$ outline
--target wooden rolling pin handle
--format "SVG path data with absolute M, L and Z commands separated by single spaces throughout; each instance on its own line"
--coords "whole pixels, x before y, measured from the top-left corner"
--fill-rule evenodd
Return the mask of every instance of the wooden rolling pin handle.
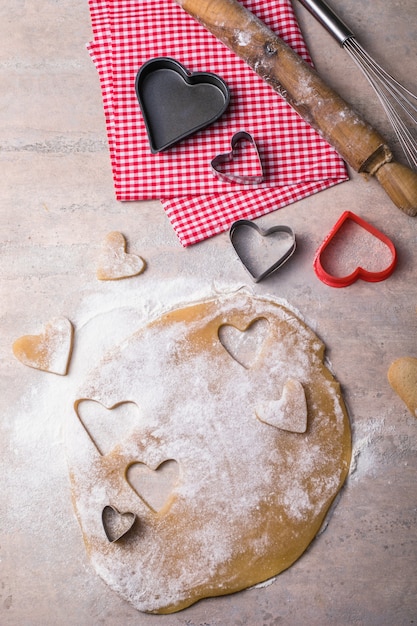
M 366 122 L 333 90 L 324 82 L 313 68 L 308 64 L 258 18 L 236 0 L 176 0 L 181 7 L 242 59 L 296 110 L 322 137 L 328 141 L 354 170 L 375 176 L 396 206 L 409 215 L 417 215 L 417 173 L 392 161 L 392 156 L 381 135 Z

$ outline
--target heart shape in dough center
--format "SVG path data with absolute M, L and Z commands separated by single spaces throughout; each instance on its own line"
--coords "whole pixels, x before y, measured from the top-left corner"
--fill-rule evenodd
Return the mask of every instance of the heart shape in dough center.
M 138 407 L 135 403 L 127 401 L 121 402 L 111 407 L 106 407 L 98 401 L 86 399 L 78 399 L 75 404 L 75 411 L 89 437 L 99 453 L 103 456 L 109 454 L 117 445 L 121 445 L 131 437 L 133 432 L 139 428 L 141 423 L 141 415 Z
M 126 471 L 126 479 L 132 488 L 151 510 L 158 512 L 169 504 L 173 490 L 178 481 L 179 473 L 179 468 L 178 463 L 171 459 L 163 462 L 154 469 L 141 462 L 135 462 L 129 465 Z
M 233 359 L 249 370 L 255 363 L 258 358 L 267 335 L 269 327 L 268 321 L 264 318 L 255 319 L 245 330 L 241 330 L 230 324 L 224 324 L 219 327 L 218 334 L 220 342 Z

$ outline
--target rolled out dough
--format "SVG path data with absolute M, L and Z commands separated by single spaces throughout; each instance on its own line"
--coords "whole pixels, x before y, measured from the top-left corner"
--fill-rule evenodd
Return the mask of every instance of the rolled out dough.
M 338 383 L 323 362 L 324 346 L 314 333 L 285 306 L 240 292 L 174 310 L 150 322 L 109 353 L 90 374 L 76 397 L 74 419 L 68 429 L 68 456 L 74 505 L 89 556 L 96 571 L 111 588 L 143 612 L 170 613 L 184 608 L 202 598 L 231 593 L 267 580 L 290 566 L 304 552 L 317 533 L 348 472 L 351 453 L 350 426 Z M 97 403 L 111 420 L 111 408 L 134 402 L 137 410 L 137 420 L 108 427 L 115 441 L 100 453 L 93 419 L 83 420 L 82 404 L 87 401 Z M 119 541 L 109 542 L 102 525 L 102 513 L 106 506 L 136 515 L 136 523 Z M 242 341 L 256 320 L 263 320 L 261 341 Z M 141 473 L 136 473 L 134 485 L 132 471 L 145 468 L 149 475 L 141 488 Z M 152 500 L 146 492 L 152 485 L 157 491 L 160 480 L 160 497 Z M 238 353 L 248 349 L 255 351 L 251 359 Z M 105 428 L 106 421 L 97 418 L 97 428 Z M 232 329 L 219 340 L 220 329 Z

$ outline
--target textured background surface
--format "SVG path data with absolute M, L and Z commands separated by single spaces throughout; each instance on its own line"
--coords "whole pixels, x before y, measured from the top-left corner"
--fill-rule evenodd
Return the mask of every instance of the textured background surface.
M 264 227 L 280 223 L 294 228 L 299 246 L 291 262 L 266 281 L 253 288 L 255 293 L 282 297 L 299 310 L 328 347 L 327 355 L 342 386 L 352 421 L 354 452 L 352 471 L 328 526 L 295 565 L 267 586 L 227 597 L 204 601 L 176 615 L 162 617 L 139 614 L 105 586 L 90 567 L 72 509 L 63 449 L 62 419 L 68 409 L 65 396 L 61 400 L 63 414 L 49 415 L 59 384 L 53 376 L 26 368 L 14 359 L 10 346 L 18 336 L 36 332 L 51 316 L 66 315 L 79 330 L 88 318 L 118 305 L 145 299 L 153 306 L 196 295 L 201 288 L 228 289 L 250 284 L 225 234 L 183 250 L 158 202 L 119 204 L 114 198 L 98 78 L 84 45 L 91 37 L 87 2 L 17 0 L 0 3 L 0 108 L 1 182 L 0 235 L 1 379 L 0 458 L 2 481 L 0 512 L 0 623 L 4 625 L 57 626 L 104 625 L 224 626 L 321 625 L 403 625 L 417 622 L 416 564 L 417 550 L 417 422 L 390 388 L 385 375 L 391 362 L 401 355 L 417 356 L 417 218 L 409 218 L 395 208 L 375 181 L 368 181 L 351 171 L 350 181 L 257 220 Z M 315 250 L 343 211 L 350 208 L 394 240 L 399 256 L 397 271 L 386 282 L 373 284 L 360 282 L 346 289 L 332 289 L 318 281 L 311 266 Z M 415 66 L 417 43 L 415 0 L 393 1 L 333 0 L 333 6 L 356 33 L 364 48 L 416 92 Z M 294 4 L 314 61 L 323 76 L 397 147 L 371 88 L 345 53 L 305 10 Z M 102 284 L 95 279 L 94 265 L 101 239 L 112 229 L 124 232 L 130 248 L 148 260 L 144 276 L 116 285 Z

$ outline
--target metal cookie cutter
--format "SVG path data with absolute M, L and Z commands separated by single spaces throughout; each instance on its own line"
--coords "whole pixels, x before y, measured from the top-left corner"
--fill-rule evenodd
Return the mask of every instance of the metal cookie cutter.
M 264 173 L 262 163 L 256 143 L 251 134 L 246 131 L 239 131 L 232 136 L 231 143 L 231 150 L 230 152 L 218 155 L 211 161 L 211 169 L 214 175 L 219 179 L 226 182 L 230 182 L 242 184 L 257 184 L 263 182 L 264 178 Z M 261 174 L 257 175 L 241 175 L 223 172 L 221 169 L 222 164 L 232 162 L 236 157 L 238 150 L 238 144 L 245 141 L 249 142 L 252 146 L 255 152 Z
M 143 116 L 152 153 L 157 153 L 167 149 L 218 120 L 228 107 L 230 100 L 229 88 L 222 78 L 212 73 L 204 72 L 190 72 L 178 61 L 169 57 L 157 57 L 147 61 L 139 70 L 136 77 L 135 85 L 136 93 Z
M 107 504 L 102 511 L 102 522 L 105 533 L 108 540 L 111 543 L 117 542 L 131 530 L 136 521 L 136 515 L 131 512 L 120 513 L 115 507 Z
M 290 227 L 283 225 L 277 225 L 265 230 L 260 228 L 253 221 L 243 219 L 235 222 L 231 225 L 229 233 L 230 240 L 240 260 L 250 275 L 253 281 L 257 283 L 282 266 L 294 254 L 296 247 L 296 241 L 294 232 Z

